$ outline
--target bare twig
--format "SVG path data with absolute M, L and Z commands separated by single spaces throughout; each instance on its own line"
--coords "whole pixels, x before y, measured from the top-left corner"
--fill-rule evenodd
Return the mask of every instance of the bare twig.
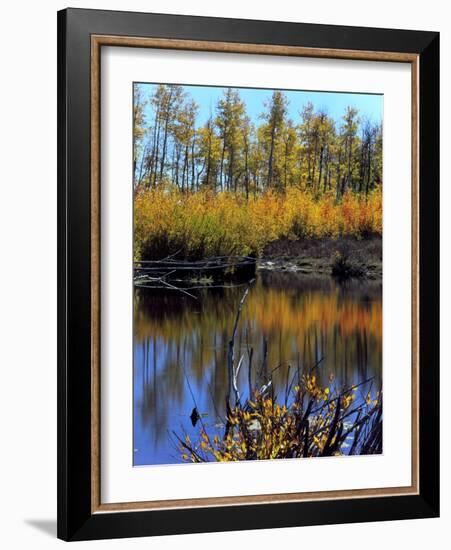
M 234 346 L 236 334 L 241 313 L 246 299 L 248 295 L 250 290 L 250 285 L 254 282 L 253 278 L 249 283 L 240 301 L 235 319 L 231 337 L 228 344 L 228 365 L 229 387 L 228 391 L 227 400 L 229 400 L 234 376 Z M 237 398 L 237 403 L 239 400 L 239 395 L 235 394 Z
M 244 356 L 245 355 L 242 355 L 239 361 L 236 369 L 233 369 L 233 386 L 234 392 L 235 394 L 236 404 L 239 404 L 241 399 L 240 394 L 238 388 L 237 382 L 239 371 L 243 362 Z M 233 364 L 232 367 L 233 368 Z

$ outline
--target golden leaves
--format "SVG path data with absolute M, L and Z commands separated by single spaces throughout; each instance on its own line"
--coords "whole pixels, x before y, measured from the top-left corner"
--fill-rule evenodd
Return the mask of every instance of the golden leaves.
M 354 403 L 354 411 L 366 409 L 365 421 L 370 423 L 372 417 L 381 407 L 381 393 L 377 392 L 376 399 L 372 400 L 370 391 L 363 395 L 360 403 L 355 403 L 359 386 L 353 386 L 346 391 L 320 386 L 314 373 L 301 377 L 300 385 L 294 388 L 291 402 L 286 405 L 282 405 L 274 401 L 272 397 L 255 390 L 252 401 L 248 400 L 245 406 L 237 405 L 229 408 L 227 420 L 229 428 L 222 439 L 216 434 L 211 440 L 203 428 L 200 433 L 200 443 L 194 446 L 181 444 L 182 459 L 194 461 L 212 459 L 222 462 L 254 459 L 258 460 L 307 456 L 340 456 L 349 445 L 343 432 L 343 423 L 350 430 L 349 417 L 350 406 Z M 186 451 L 187 447 L 192 449 L 192 456 L 188 457 Z M 359 424 L 356 419 L 353 429 L 358 429 Z M 312 408 L 311 403 L 318 403 Z
M 183 193 L 175 188 L 162 186 L 155 188 L 137 191 L 134 200 L 134 243 L 136 260 L 149 256 L 158 258 L 180 249 L 186 257 L 207 257 L 211 256 L 260 254 L 266 244 L 282 237 L 293 239 L 308 237 L 336 237 L 343 235 L 359 237 L 368 232 L 382 234 L 382 190 L 378 187 L 366 197 L 348 191 L 339 203 L 333 194 L 327 192 L 318 198 L 313 193 L 290 186 L 285 193 L 268 192 L 255 196 L 251 195 L 247 201 L 241 193 L 227 192 L 214 193 L 210 190 L 202 190 L 195 193 Z

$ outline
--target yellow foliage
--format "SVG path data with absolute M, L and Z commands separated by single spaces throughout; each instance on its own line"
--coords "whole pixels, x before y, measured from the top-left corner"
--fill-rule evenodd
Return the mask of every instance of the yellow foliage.
M 295 240 L 299 238 L 353 236 L 359 238 L 371 233 L 382 234 L 382 192 L 379 187 L 367 196 L 347 192 L 339 203 L 333 194 L 327 193 L 318 198 L 311 193 L 292 187 L 282 194 L 269 191 L 261 195 L 246 198 L 241 193 L 225 192 L 215 193 L 208 190 L 185 194 L 174 188 L 161 186 L 154 189 L 142 190 L 136 193 L 134 201 L 134 233 L 135 259 L 158 259 L 180 250 L 180 257 L 194 258 L 228 255 L 260 255 L 266 244 L 283 237 Z
M 302 377 L 301 386 L 296 386 L 291 403 L 287 406 L 281 406 L 274 399 L 254 390 L 253 401 L 248 401 L 244 407 L 239 404 L 229 408 L 227 416 L 228 429 L 221 440 L 216 434 L 212 441 L 208 436 L 203 425 L 201 432 L 201 444 L 193 447 L 182 443 L 180 449 L 184 462 L 200 462 L 212 459 L 220 462 L 300 457 L 335 456 L 343 454 L 343 449 L 349 446 L 347 436 L 359 438 L 361 434 L 361 425 L 365 426 L 363 432 L 367 432 L 367 439 L 371 440 L 373 429 L 376 436 L 383 406 L 376 400 L 372 402 L 366 398 L 359 403 L 355 403 L 356 395 L 354 390 L 341 391 L 337 390 L 332 396 L 329 388 L 324 389 L 317 384 L 316 376 L 312 374 Z M 358 449 L 365 449 L 364 437 Z M 324 399 L 322 405 L 314 405 L 320 399 Z M 355 408 L 352 412 L 348 411 L 351 405 Z

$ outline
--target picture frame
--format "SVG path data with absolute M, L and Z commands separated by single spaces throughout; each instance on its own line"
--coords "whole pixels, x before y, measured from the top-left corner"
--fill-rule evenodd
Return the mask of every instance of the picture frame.
M 58 11 L 58 537 L 64 540 L 80 540 L 281 527 L 435 517 L 439 514 L 439 109 L 439 33 L 431 32 L 353 27 L 78 9 Z M 101 224 L 100 53 L 103 47 L 138 48 L 298 57 L 359 61 L 407 63 L 411 66 L 412 240 L 412 481 L 410 486 L 307 493 L 294 493 L 135 502 L 102 503 L 100 487 L 100 347 L 101 317 L 100 228 Z

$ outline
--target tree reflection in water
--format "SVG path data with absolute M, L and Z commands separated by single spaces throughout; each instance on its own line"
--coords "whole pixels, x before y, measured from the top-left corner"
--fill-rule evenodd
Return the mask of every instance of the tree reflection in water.
M 176 292 L 135 290 L 134 316 L 134 465 L 180 463 L 180 457 L 169 436 L 172 430 L 196 434 L 190 419 L 194 404 L 187 382 L 187 377 L 201 414 L 212 427 L 223 412 L 227 389 L 227 347 L 243 287 L 196 290 L 197 300 Z M 252 287 L 241 316 L 236 339 L 236 357 L 253 349 L 254 378 L 260 369 L 271 370 L 281 365 L 272 375 L 276 393 L 284 394 L 288 365 L 304 372 L 324 356 L 317 374 L 319 383 L 326 386 L 331 374 L 339 385 L 355 384 L 374 376 L 376 386 L 382 385 L 382 287 L 380 282 L 356 281 L 339 284 L 329 277 L 312 277 L 291 273 L 261 272 Z M 248 388 L 248 372 L 244 367 L 239 374 L 239 388 Z

